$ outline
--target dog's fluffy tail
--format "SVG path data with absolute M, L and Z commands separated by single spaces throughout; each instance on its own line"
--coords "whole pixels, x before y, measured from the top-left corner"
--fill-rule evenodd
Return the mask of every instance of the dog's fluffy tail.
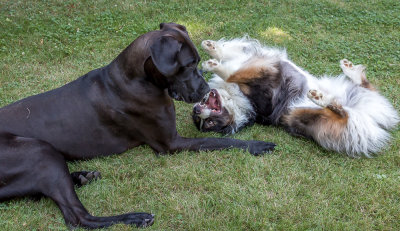
M 394 128 L 399 122 L 399 117 L 397 112 L 388 100 L 377 92 L 356 86 L 348 90 L 343 107 L 348 112 L 348 121 L 344 132 L 340 138 L 339 142 L 335 142 L 327 140 L 319 140 L 322 146 L 341 152 L 345 152 L 349 156 L 358 158 L 364 154 L 367 157 L 372 157 L 374 153 L 381 151 L 384 146 L 390 141 L 390 134 L 389 130 Z

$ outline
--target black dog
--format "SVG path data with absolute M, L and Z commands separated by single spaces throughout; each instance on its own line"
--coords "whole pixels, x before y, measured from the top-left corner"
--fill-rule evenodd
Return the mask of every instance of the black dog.
M 45 93 L 26 98 L 0 109 L 0 201 L 27 195 L 44 195 L 54 200 L 62 212 L 67 225 L 91 228 L 107 227 L 115 223 L 133 224 L 143 227 L 151 225 L 154 220 L 153 215 L 145 213 L 132 213 L 109 217 L 95 217 L 90 215 L 80 202 L 74 190 L 74 182 L 80 182 L 79 177 L 87 176 L 88 172 L 69 173 L 65 160 L 78 160 L 120 153 L 137 146 L 147 144 L 157 153 L 171 153 L 182 150 L 215 150 L 233 147 L 244 149 L 255 155 L 270 151 L 276 145 L 260 141 L 246 141 L 218 138 L 203 138 L 193 139 L 180 137 L 177 133 L 176 128 L 174 104 L 170 97 L 190 103 L 199 101 L 210 89 L 197 68 L 200 58 L 184 26 L 171 23 L 160 25 L 160 30 L 147 33 L 139 37 L 131 44 L 109 65 L 93 71 L 62 87 Z

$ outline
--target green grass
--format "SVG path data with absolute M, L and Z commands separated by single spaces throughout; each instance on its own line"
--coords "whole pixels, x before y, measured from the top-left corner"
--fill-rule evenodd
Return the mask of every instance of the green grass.
M 368 78 L 400 110 L 400 2 L 395 0 L 369 1 L 362 0 L 354 1 L 325 0 L 245 1 L 127 1 L 74 1 L 70 0 L 32 1 L 8 1 L 0 0 L 0 107 L 24 97 L 56 88 L 96 68 L 106 65 L 140 34 L 158 28 L 159 23 L 172 21 L 186 25 L 197 48 L 202 40 L 237 37 L 248 34 L 266 44 L 285 47 L 293 61 L 316 75 L 340 73 L 339 60 L 343 58 L 366 65 Z M 239 150 L 229 150 L 210 152 L 183 152 L 175 155 L 156 157 L 148 146 L 136 148 L 121 155 L 69 163 L 71 171 L 84 169 L 101 171 L 104 179 L 76 190 L 87 210 L 96 215 L 110 215 L 133 211 L 144 211 L 156 214 L 156 223 L 147 230 L 400 230 L 400 129 L 394 130 L 391 144 L 375 159 L 351 159 L 339 154 L 324 150 L 312 141 L 291 137 L 280 128 L 255 125 L 233 136 L 234 138 L 272 141 L 279 145 L 272 154 L 261 157 L 254 157 Z M 20 199 L 0 203 L 0 230 L 66 230 L 61 213 L 51 200 Z M 177 120 L 179 134 L 191 137 L 220 136 L 212 133 L 204 134 L 197 131 L 190 120 L 191 104 L 176 102 Z M 129 230 L 127 225 L 115 225 L 110 230 Z M 209 59 L 205 52 L 200 51 L 203 60 Z

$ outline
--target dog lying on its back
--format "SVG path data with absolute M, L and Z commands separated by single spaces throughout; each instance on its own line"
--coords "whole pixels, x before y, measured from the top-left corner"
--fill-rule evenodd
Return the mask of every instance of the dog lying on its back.
M 203 69 L 215 73 L 209 84 L 212 90 L 200 103 L 195 104 L 193 111 L 193 120 L 197 128 L 202 131 L 214 131 L 227 134 L 237 132 L 242 128 L 255 122 L 268 125 L 283 125 L 291 135 L 307 137 L 313 139 L 325 148 L 339 152 L 343 152 L 352 157 L 370 156 L 380 150 L 388 141 L 390 137 L 389 130 L 395 127 L 399 120 L 398 114 L 388 100 L 381 95 L 377 91 L 366 78 L 365 67 L 361 65 L 354 65 L 346 59 L 340 60 L 340 66 L 345 74 L 334 77 L 325 76 L 318 79 L 294 64 L 287 58 L 286 51 L 262 46 L 258 41 L 245 38 L 240 39 L 212 41 L 208 40 L 202 42 L 202 46 L 214 59 L 203 62 Z

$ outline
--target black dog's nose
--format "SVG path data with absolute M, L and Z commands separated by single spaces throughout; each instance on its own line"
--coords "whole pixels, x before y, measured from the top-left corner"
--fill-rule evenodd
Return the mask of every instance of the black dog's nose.
M 201 112 L 201 106 L 198 104 L 194 106 L 193 111 L 194 114 L 200 114 Z

